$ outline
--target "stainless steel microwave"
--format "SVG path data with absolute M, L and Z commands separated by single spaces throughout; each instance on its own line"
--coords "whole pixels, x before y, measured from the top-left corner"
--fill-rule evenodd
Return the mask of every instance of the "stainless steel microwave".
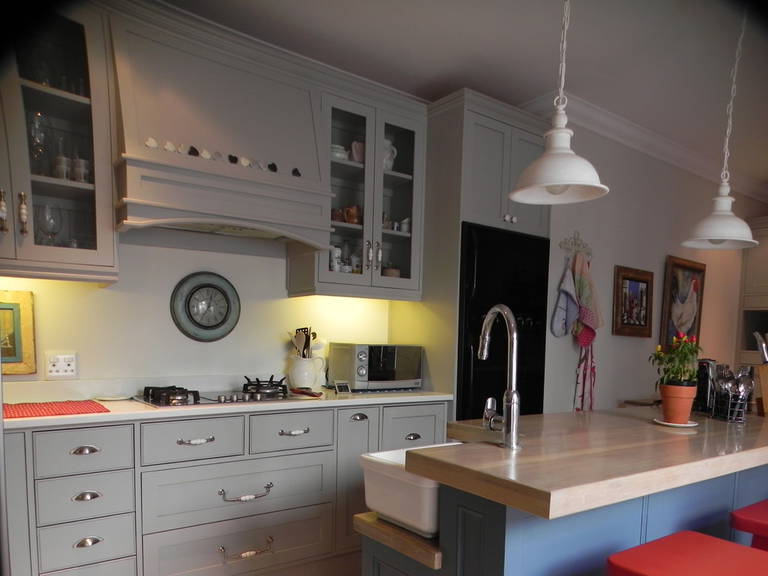
M 360 391 L 413 389 L 422 387 L 422 373 L 423 351 L 421 346 L 388 345 L 377 345 L 330 342 L 329 346 L 328 365 L 328 386 L 333 387 L 339 384 L 348 384 L 351 391 Z

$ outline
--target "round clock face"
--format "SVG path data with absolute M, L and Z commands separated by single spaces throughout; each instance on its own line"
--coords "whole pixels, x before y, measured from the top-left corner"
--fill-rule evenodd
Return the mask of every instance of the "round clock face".
M 171 297 L 170 307 L 173 320 L 181 332 L 192 339 L 205 342 L 218 340 L 230 333 L 239 320 L 240 304 L 238 295 L 233 285 L 220 275 L 208 272 L 197 272 L 189 275 L 181 280 L 175 288 Z

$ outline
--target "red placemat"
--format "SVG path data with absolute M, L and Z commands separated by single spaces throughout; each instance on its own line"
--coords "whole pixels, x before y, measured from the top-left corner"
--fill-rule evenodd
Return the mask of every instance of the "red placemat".
M 69 401 L 53 402 L 31 403 L 3 404 L 3 418 L 19 418 L 82 414 L 111 412 L 101 404 L 92 400 L 83 400 L 81 401 Z

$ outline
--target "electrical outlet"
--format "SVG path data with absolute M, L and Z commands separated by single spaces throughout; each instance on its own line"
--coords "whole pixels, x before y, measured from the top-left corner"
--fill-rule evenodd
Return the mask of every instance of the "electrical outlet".
M 77 379 L 77 356 L 76 352 L 46 352 L 46 371 L 45 373 L 46 379 Z

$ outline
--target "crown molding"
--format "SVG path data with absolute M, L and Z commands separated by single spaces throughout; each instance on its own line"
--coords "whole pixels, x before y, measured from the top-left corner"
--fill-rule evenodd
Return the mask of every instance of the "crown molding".
M 567 112 L 569 123 L 577 125 L 652 157 L 713 182 L 720 184 L 720 162 L 697 154 L 685 147 L 661 135 L 569 93 L 568 97 Z M 745 175 L 731 173 L 733 189 L 741 194 L 762 202 L 768 201 L 768 191 L 766 185 L 755 179 Z M 553 102 L 557 92 L 553 91 L 517 106 L 523 110 L 548 119 L 554 111 Z

